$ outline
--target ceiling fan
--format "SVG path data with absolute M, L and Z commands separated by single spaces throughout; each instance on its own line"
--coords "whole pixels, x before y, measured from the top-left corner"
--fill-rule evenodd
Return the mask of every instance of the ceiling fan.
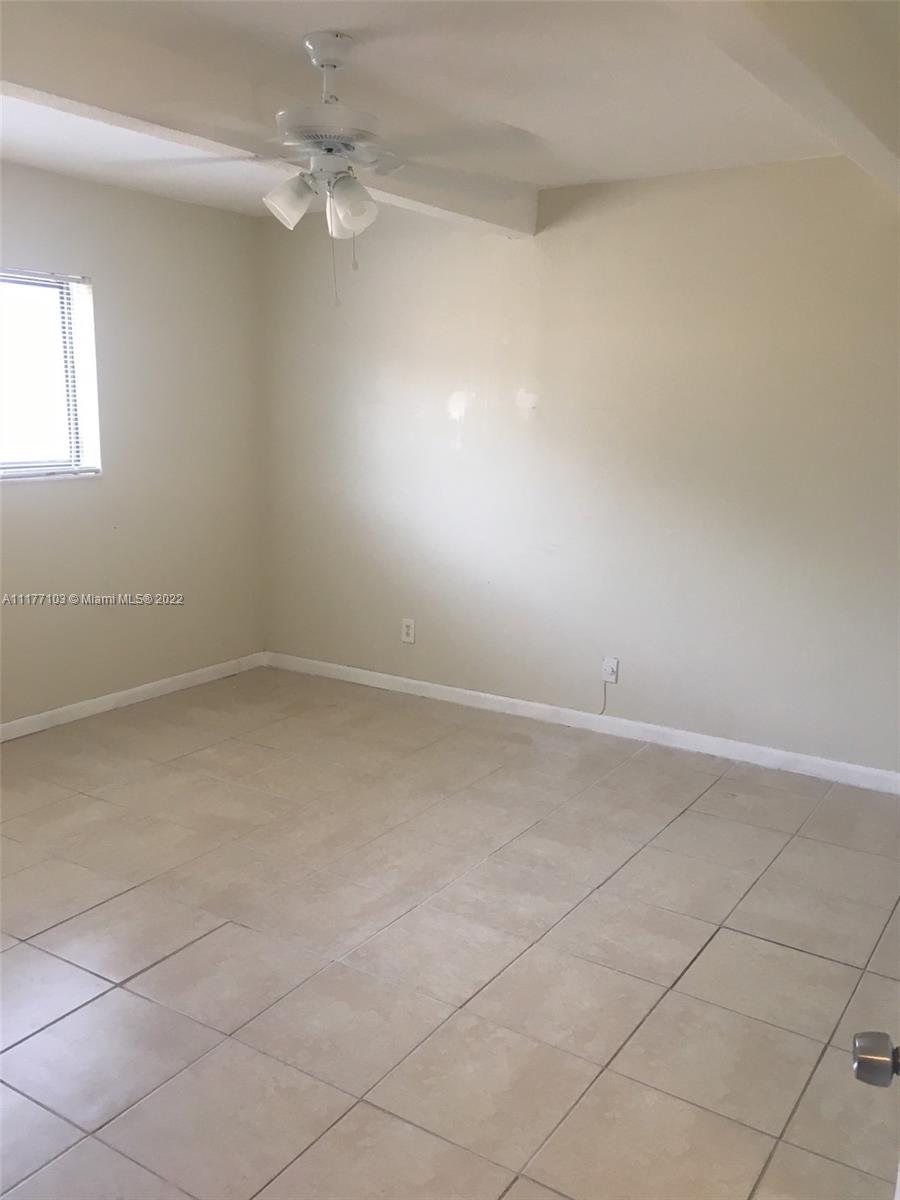
M 276 117 L 278 135 L 276 141 L 284 151 L 282 157 L 305 164 L 296 175 L 280 184 L 262 199 L 266 207 L 286 228 L 293 229 L 305 214 L 316 195 L 324 196 L 328 231 L 332 238 L 350 238 L 364 231 L 377 217 L 377 206 L 369 193 L 355 176 L 354 167 L 385 174 L 401 169 L 404 163 L 401 157 L 385 145 L 374 131 L 375 123 L 372 117 L 343 105 L 332 89 L 334 76 L 353 44 L 348 34 L 324 31 L 308 35 L 303 42 L 312 64 L 322 72 L 321 102 L 315 106 L 299 105 L 279 111 Z
M 243 135 L 246 150 L 258 161 L 274 160 L 298 165 L 298 171 L 263 197 L 264 206 L 288 229 L 294 229 L 316 198 L 324 201 L 328 232 L 333 239 L 354 238 L 375 221 L 378 210 L 375 200 L 359 180 L 356 171 L 383 176 L 402 171 L 405 179 L 419 187 L 495 196 L 505 188 L 521 186 L 506 180 L 449 169 L 416 160 L 421 155 L 428 159 L 474 148 L 533 152 L 538 139 L 525 130 L 504 124 L 457 125 L 453 128 L 405 135 L 386 141 L 379 135 L 375 117 L 341 103 L 334 91 L 334 79 L 355 43 L 347 33 L 324 31 L 308 34 L 302 43 L 313 66 L 322 73 L 321 99 L 317 105 L 297 104 L 276 113 L 276 135 L 259 144 L 259 126 L 233 126 L 234 132 Z M 166 160 L 167 164 L 236 162 L 233 154 L 222 158 Z M 253 149 L 244 134 L 253 133 Z

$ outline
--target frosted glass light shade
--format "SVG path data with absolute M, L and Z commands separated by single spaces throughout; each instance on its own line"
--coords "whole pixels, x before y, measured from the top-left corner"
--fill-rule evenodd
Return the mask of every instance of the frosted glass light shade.
M 313 191 L 303 177 L 298 174 L 279 185 L 264 197 L 263 202 L 267 209 L 288 229 L 293 230 L 308 209 L 314 195 Z
M 333 197 L 329 195 L 326 200 L 326 220 L 329 233 L 332 238 L 339 239 L 348 239 L 354 237 L 354 231 L 348 228 L 340 219 Z
M 332 189 L 332 197 L 337 216 L 343 226 L 353 233 L 362 233 L 377 217 L 377 206 L 368 192 L 352 175 L 343 175 L 334 182 Z

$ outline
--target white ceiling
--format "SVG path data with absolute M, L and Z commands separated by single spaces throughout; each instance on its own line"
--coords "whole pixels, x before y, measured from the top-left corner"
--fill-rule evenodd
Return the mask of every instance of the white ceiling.
M 537 139 L 523 151 L 474 150 L 454 156 L 454 166 L 474 171 L 488 171 L 542 187 L 648 176 L 830 153 L 830 148 L 808 124 L 659 2 L 546 2 L 367 2 L 295 3 L 204 0 L 165 5 L 135 0 L 133 19 L 150 19 L 160 29 L 176 20 L 188 22 L 201 38 L 216 26 L 240 33 L 248 58 L 262 67 L 265 55 L 290 56 L 289 70 L 299 100 L 314 100 L 318 75 L 307 66 L 299 42 L 312 29 L 337 27 L 358 39 L 352 58 L 339 81 L 342 99 L 383 116 L 384 133 L 466 122 L 499 122 L 525 129 Z
M 657 175 L 835 153 L 833 146 L 796 113 L 662 2 L 571 3 L 561 0 L 442 3 L 423 0 L 306 2 L 255 0 L 148 0 L 79 0 L 60 7 L 97 27 L 140 37 L 264 89 L 304 102 L 316 102 L 319 79 L 300 46 L 303 33 L 323 27 L 350 32 L 356 40 L 352 59 L 337 81 L 342 100 L 377 114 L 383 135 L 435 132 L 462 126 L 474 132 L 470 148 L 429 160 L 441 165 L 545 187 Z M 258 211 L 258 198 L 279 170 L 252 163 L 178 167 L 157 161 L 197 154 L 150 135 L 11 99 L 5 103 L 3 153 L 8 158 L 239 210 Z M 183 104 L 163 90 L 145 97 L 144 113 L 157 124 L 246 145 L 247 127 L 233 129 L 226 113 L 197 103 Z M 515 125 L 523 134 L 498 146 L 489 136 L 480 146 L 477 126 Z M 254 114 L 262 137 L 271 131 L 271 111 L 262 103 Z

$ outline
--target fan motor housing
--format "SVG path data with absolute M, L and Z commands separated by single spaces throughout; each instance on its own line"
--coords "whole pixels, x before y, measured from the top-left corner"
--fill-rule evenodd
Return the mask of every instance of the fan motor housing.
M 280 139 L 283 145 L 304 150 L 311 153 L 349 153 L 359 145 L 371 144 L 377 141 L 373 118 L 337 104 L 315 106 L 299 106 L 277 112 L 276 121 Z

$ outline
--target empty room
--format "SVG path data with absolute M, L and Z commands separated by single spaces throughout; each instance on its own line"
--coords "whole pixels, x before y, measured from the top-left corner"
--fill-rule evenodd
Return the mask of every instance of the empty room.
M 5 1200 L 892 1200 L 898 1181 L 900 1074 L 900 338 L 900 5 L 892 0 L 433 0 L 1 0 L 0 59 L 0 650 L 0 1190 Z

